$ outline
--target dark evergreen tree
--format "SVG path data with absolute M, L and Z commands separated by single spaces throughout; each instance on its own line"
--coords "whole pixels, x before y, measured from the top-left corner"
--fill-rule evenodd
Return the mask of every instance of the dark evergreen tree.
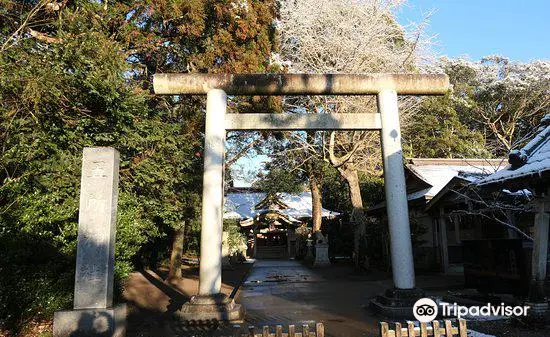
M 49 316 L 54 310 L 70 306 L 73 289 L 81 157 L 84 146 L 113 146 L 121 152 L 120 189 L 116 250 L 116 269 L 118 280 L 123 279 L 133 267 L 132 260 L 154 241 L 163 244 L 155 248 L 170 247 L 168 236 L 185 222 L 189 227 L 186 233 L 197 233 L 202 173 L 202 140 L 204 100 L 198 97 L 159 97 L 151 94 L 151 75 L 157 72 L 259 72 L 269 71 L 269 57 L 273 47 L 275 7 L 272 1 L 246 0 L 234 4 L 223 0 L 205 1 L 63 1 L 57 2 L 0 0 L 0 197 L 0 244 L 4 253 L 0 262 L 0 318 L 15 328 L 28 318 Z M 186 247 L 198 248 L 197 235 L 187 236 Z

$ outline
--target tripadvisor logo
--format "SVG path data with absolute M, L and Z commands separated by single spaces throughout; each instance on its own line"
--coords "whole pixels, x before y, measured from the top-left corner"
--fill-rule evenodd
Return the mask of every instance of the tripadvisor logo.
M 495 306 L 490 303 L 486 305 L 482 306 L 471 306 L 469 307 L 457 305 L 457 303 L 452 304 L 448 303 L 441 303 L 442 314 L 446 316 L 455 316 L 458 318 L 465 316 L 470 316 L 474 317 L 483 316 L 527 316 L 528 312 L 529 306 L 507 306 L 503 303 Z
M 456 303 L 452 304 L 443 302 L 438 305 L 435 301 L 429 298 L 421 298 L 413 305 L 413 314 L 418 321 L 425 323 L 432 321 L 436 318 L 440 308 L 442 316 L 455 316 L 458 318 L 465 316 L 475 317 L 484 316 L 527 316 L 528 312 L 529 306 L 507 306 L 503 303 L 496 306 L 490 303 L 483 306 L 461 306 Z
M 434 320 L 438 313 L 438 307 L 435 301 L 429 298 L 421 298 L 414 304 L 413 309 L 413 313 L 416 319 L 421 322 L 426 323 Z

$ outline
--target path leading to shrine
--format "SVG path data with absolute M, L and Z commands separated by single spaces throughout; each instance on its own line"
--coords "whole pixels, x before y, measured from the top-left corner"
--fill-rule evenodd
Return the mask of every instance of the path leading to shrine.
M 312 328 L 315 322 L 324 322 L 327 337 L 352 336 L 378 336 L 378 322 L 385 319 L 376 316 L 366 308 L 371 298 L 379 294 L 392 285 L 390 273 L 371 271 L 368 275 L 356 273 L 350 263 L 337 263 L 323 269 L 311 269 L 294 260 L 257 260 L 252 268 L 248 263 L 235 266 L 231 269 L 224 270 L 222 290 L 228 295 L 236 293 L 236 301 L 246 308 L 245 321 L 240 325 L 245 326 L 254 325 L 259 333 L 263 325 L 296 325 L 299 332 L 301 324 L 309 324 Z M 129 325 L 127 333 L 127 337 L 183 337 L 230 336 L 233 323 L 227 323 L 210 325 L 186 324 L 172 318 L 186 301 L 198 291 L 198 267 L 187 267 L 184 271 L 184 277 L 175 284 L 165 281 L 165 272 L 151 270 L 133 273 L 125 286 L 125 297 L 130 309 Z M 468 327 L 486 334 L 470 332 L 474 337 L 489 337 L 493 336 L 512 337 L 521 336 L 548 337 L 547 331 L 533 331 L 511 326 L 509 322 L 498 321 L 492 322 L 477 322 L 468 321 Z M 434 274 L 421 274 L 416 277 L 418 286 L 426 290 L 429 296 L 441 296 L 448 293 L 448 289 L 459 289 L 463 281 L 461 276 L 445 276 Z M 247 278 L 241 282 L 246 274 Z
M 313 327 L 316 322 L 324 322 L 327 337 L 360 336 L 379 337 L 378 322 L 385 319 L 375 316 L 372 311 L 366 308 L 371 298 L 380 294 L 391 285 L 391 274 L 373 270 L 369 275 L 358 275 L 350 264 L 333 264 L 329 267 L 320 269 L 311 269 L 294 260 L 258 260 L 238 292 L 237 299 L 247 310 L 244 325 L 254 325 L 259 332 L 263 325 L 273 326 L 279 324 L 284 325 L 293 324 L 298 327 L 305 323 Z M 548 331 L 543 328 L 539 331 L 525 330 L 520 327 L 512 327 L 510 321 L 495 320 L 497 321 L 477 322 L 469 321 L 469 336 L 476 337 L 548 336 Z M 421 274 L 416 277 L 418 286 L 426 290 L 428 296 L 440 296 L 448 294 L 448 290 L 461 288 L 463 280 L 461 276 L 445 276 L 434 274 Z
M 378 320 L 364 307 L 369 303 L 369 298 L 381 293 L 389 284 L 388 280 L 380 281 L 381 275 L 359 276 L 353 275 L 348 265 L 344 267 L 335 266 L 325 269 L 310 269 L 293 260 L 258 260 L 244 283 L 237 299 L 247 310 L 245 324 L 260 327 L 264 325 L 289 324 L 301 325 L 306 324 L 313 326 L 315 322 L 325 322 L 327 336 L 376 336 Z

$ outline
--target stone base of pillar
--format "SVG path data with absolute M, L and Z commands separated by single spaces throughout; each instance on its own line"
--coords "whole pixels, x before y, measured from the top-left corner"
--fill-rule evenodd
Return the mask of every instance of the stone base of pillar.
M 313 267 L 321 267 L 330 266 L 330 262 L 328 254 L 328 250 L 329 246 L 328 244 L 316 244 L 315 247 L 315 257 L 313 263 Z
M 545 302 L 547 299 L 545 291 L 545 282 L 543 281 L 531 281 L 530 284 L 529 289 L 528 300 L 529 302 L 538 303 Z
M 524 306 L 529 306 L 528 314 L 526 318 L 522 318 L 523 322 L 536 327 L 542 327 L 546 325 L 550 322 L 550 309 L 548 301 L 540 302 L 528 302 L 530 301 L 524 303 Z
M 385 290 L 385 293 L 376 297 L 370 302 L 369 307 L 375 312 L 381 315 L 388 317 L 405 318 L 414 319 L 413 310 L 413 306 L 417 300 L 426 296 L 424 291 L 418 288 L 410 289 L 403 289 L 394 288 Z
M 53 337 L 82 337 L 124 337 L 126 332 L 126 328 L 127 308 L 125 303 L 112 308 L 76 309 L 72 310 L 58 311 L 54 313 L 53 332 Z
M 186 321 L 201 322 L 206 322 L 210 323 L 220 321 L 240 321 L 244 320 L 245 310 L 240 304 L 236 304 L 233 299 L 224 294 L 218 294 L 205 296 L 201 295 L 193 296 L 190 301 L 184 304 L 180 310 L 174 313 L 177 318 Z
M 231 257 L 229 256 L 222 256 L 222 269 L 225 270 L 234 270 L 234 268 L 231 262 Z

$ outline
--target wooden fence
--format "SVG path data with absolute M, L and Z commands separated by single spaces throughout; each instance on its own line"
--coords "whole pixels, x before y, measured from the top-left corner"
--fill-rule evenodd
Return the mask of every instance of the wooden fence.
M 389 330 L 389 324 L 385 322 L 380 322 L 380 327 L 381 337 L 417 337 L 415 336 L 424 337 L 430 336 L 439 337 L 451 337 L 456 336 L 463 337 L 467 337 L 467 332 L 466 321 L 463 319 L 458 319 L 458 327 L 453 327 L 451 320 L 445 320 L 443 326 L 440 326 L 439 321 L 433 321 L 430 326 L 426 323 L 420 323 L 420 327 L 415 327 L 414 322 L 408 322 L 406 327 L 402 327 L 401 323 L 395 323 L 395 330 Z
M 297 332 L 295 325 L 288 325 L 288 332 L 283 332 L 283 326 L 277 325 L 272 333 L 269 326 L 263 326 L 261 333 L 256 333 L 256 330 L 254 326 L 249 326 L 247 331 L 243 332 L 241 327 L 238 325 L 234 325 L 232 337 L 324 337 L 324 327 L 323 323 L 317 323 L 315 327 L 315 331 L 310 331 L 309 325 L 302 325 L 302 332 Z

